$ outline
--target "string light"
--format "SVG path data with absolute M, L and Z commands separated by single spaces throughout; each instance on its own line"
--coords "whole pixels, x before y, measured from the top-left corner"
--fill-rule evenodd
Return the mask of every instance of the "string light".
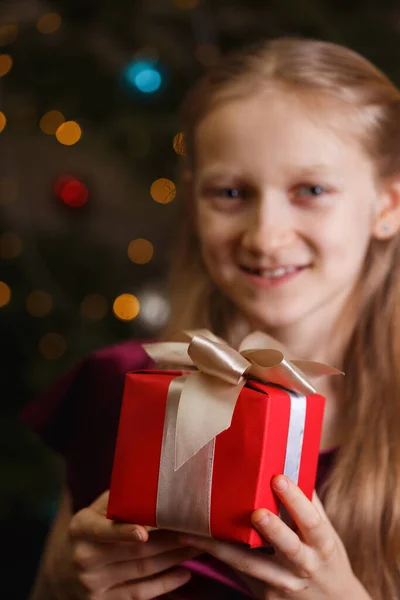
M 108 303 L 106 298 L 100 294 L 96 293 L 92 293 L 85 296 L 81 304 L 81 311 L 84 316 L 92 320 L 96 321 L 100 320 L 104 318 L 107 312 L 108 308 Z
M 0 77 L 6 75 L 11 69 L 13 64 L 13 60 L 11 56 L 7 54 L 0 54 Z
M 64 116 L 60 111 L 56 110 L 51 110 L 44 114 L 40 120 L 39 125 L 40 129 L 45 133 L 49 135 L 54 135 L 59 127 L 65 122 Z
M 175 198 L 176 194 L 176 187 L 174 183 L 170 180 L 165 178 L 159 178 L 153 182 L 150 191 L 151 197 L 157 202 L 163 204 L 169 203 Z
M 159 90 L 162 84 L 162 78 L 161 73 L 155 61 L 151 59 L 144 59 L 135 59 L 127 65 L 125 67 L 123 71 L 123 78 L 128 85 L 145 94 L 150 94 Z
M 185 137 L 183 132 L 179 132 L 174 136 L 173 143 L 173 147 L 175 151 L 178 155 L 185 156 L 186 154 L 186 150 Z
M 30 293 L 27 297 L 26 302 L 26 308 L 28 313 L 32 316 L 36 318 L 41 318 L 47 316 L 51 311 L 53 306 L 53 302 L 51 296 L 47 292 L 39 290 L 35 290 Z
M 3 112 L 0 111 L 0 132 L 2 132 L 6 126 L 7 120 Z
M 4 307 L 5 306 L 10 302 L 11 298 L 11 290 L 9 286 L 4 282 L 0 280 L 0 307 Z
M 78 123 L 74 121 L 66 121 L 57 128 L 56 133 L 56 137 L 59 142 L 64 145 L 68 146 L 73 145 L 79 141 L 82 135 L 82 131 Z
M 39 349 L 42 355 L 47 359 L 52 360 L 56 360 L 62 356 L 65 352 L 67 348 L 67 345 L 64 337 L 57 333 L 50 332 L 46 334 L 40 339 L 39 344 Z
M 5 233 L 0 236 L 0 255 L 2 259 L 13 259 L 19 256 L 22 251 L 23 244 L 20 238 L 16 234 L 12 233 Z
M 18 189 L 16 181 L 10 178 L 0 178 L 0 205 L 4 205 L 11 202 L 16 199 Z
M 122 294 L 115 299 L 113 306 L 113 312 L 117 318 L 123 321 L 128 321 L 132 320 L 137 317 L 140 311 L 140 303 L 137 297 L 131 294 L 124 293 L 126 294 Z
M 67 205 L 74 208 L 80 208 L 88 201 L 89 195 L 88 187 L 81 181 L 75 177 L 70 175 L 63 175 L 58 177 L 54 183 L 53 188 L 55 195 Z
M 15 42 L 17 38 L 18 34 L 18 27 L 13 24 L 4 25 L 0 26 L 0 46 L 9 45 Z
M 153 289 L 153 290 L 148 289 L 143 291 L 139 294 L 139 299 L 141 306 L 140 319 L 146 326 L 146 327 L 155 331 L 165 325 L 168 319 L 169 313 L 169 304 L 165 297 L 158 291 Z
M 51 34 L 56 32 L 60 28 L 62 21 L 61 16 L 57 13 L 46 13 L 40 17 L 36 25 L 39 32 L 43 34 Z
M 154 248 L 151 242 L 145 239 L 139 238 L 131 241 L 128 247 L 128 255 L 131 261 L 137 264 L 145 264 L 149 262 L 152 258 L 154 253 Z

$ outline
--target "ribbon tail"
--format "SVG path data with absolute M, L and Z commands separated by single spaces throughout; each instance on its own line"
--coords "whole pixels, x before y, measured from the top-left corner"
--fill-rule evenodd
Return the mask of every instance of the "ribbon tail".
M 237 399 L 245 383 L 245 379 L 235 385 L 205 374 L 201 372 L 195 372 L 188 376 L 182 391 L 179 403 L 176 426 L 175 471 L 179 468 L 220 433 L 230 427 L 231 422 Z

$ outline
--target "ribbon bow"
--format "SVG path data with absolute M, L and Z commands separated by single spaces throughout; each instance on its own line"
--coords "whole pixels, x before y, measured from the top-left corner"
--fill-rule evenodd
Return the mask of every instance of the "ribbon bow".
M 261 332 L 253 332 L 243 340 L 238 351 L 207 330 L 185 331 L 175 337 L 173 341 L 152 343 L 143 345 L 146 352 L 155 362 L 190 371 L 185 377 L 180 397 L 176 424 L 175 471 L 179 468 L 218 434 L 230 427 L 237 399 L 248 378 L 281 386 L 295 393 L 306 395 L 316 393 L 315 389 L 307 378 L 325 375 L 342 374 L 339 370 L 319 362 L 300 360 L 289 360 L 285 357 L 286 349 L 273 338 Z

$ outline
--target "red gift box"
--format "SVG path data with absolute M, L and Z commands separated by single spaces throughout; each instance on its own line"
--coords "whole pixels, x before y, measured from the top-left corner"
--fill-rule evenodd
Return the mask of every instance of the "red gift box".
M 291 392 L 281 387 L 249 379 L 241 390 L 235 405 L 230 427 L 219 434 L 177 470 L 164 447 L 168 435 L 173 446 L 174 424 L 167 426 L 167 407 L 171 398 L 173 381 L 181 379 L 182 371 L 151 370 L 128 373 L 126 377 L 110 490 L 108 517 L 115 520 L 208 535 L 217 539 L 240 542 L 256 547 L 266 544 L 251 526 L 250 517 L 255 508 L 267 508 L 279 515 L 280 505 L 271 488 L 271 477 L 283 473 L 293 478 L 310 500 L 314 489 L 325 399 L 317 394 L 302 395 Z M 208 531 L 203 530 L 206 517 Z

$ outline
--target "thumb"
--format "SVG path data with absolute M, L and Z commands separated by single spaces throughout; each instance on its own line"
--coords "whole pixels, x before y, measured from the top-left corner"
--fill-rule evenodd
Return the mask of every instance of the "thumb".
M 110 542 L 127 541 L 136 542 L 140 541 L 144 542 L 148 540 L 148 533 L 145 527 L 135 524 L 116 522 L 106 517 L 109 494 L 108 490 L 103 493 L 88 507 L 81 510 L 74 515 L 70 523 L 68 530 L 70 537 L 88 540 L 103 542 Z

